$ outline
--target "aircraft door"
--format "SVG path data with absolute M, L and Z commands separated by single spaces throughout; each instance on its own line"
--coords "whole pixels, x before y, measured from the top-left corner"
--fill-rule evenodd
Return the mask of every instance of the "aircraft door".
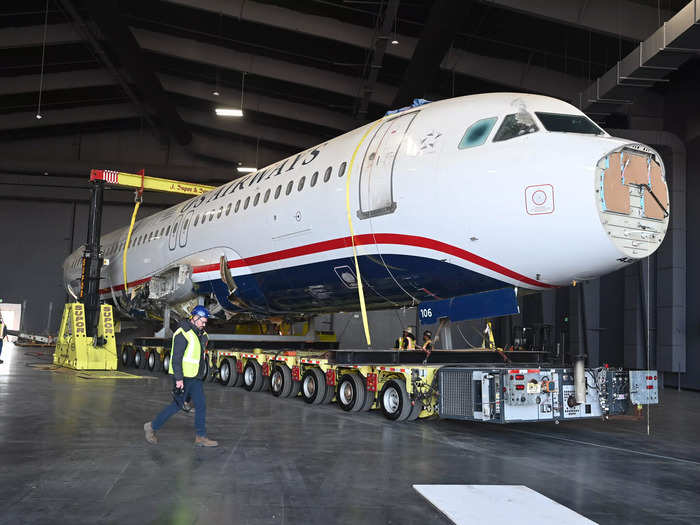
M 179 238 L 179 246 L 182 248 L 186 246 L 188 237 L 188 233 L 191 222 L 194 214 L 194 209 L 185 215 L 181 223 Z
M 178 239 L 180 227 L 183 217 L 181 214 L 176 219 L 172 225 L 169 236 L 169 248 L 171 251 L 177 248 Z
M 359 183 L 360 193 L 359 197 L 360 205 L 357 215 L 361 219 L 393 213 L 396 208 L 396 203 L 393 198 L 393 180 L 395 160 L 405 134 L 418 112 L 413 112 L 390 119 L 384 122 L 375 133 L 365 153 L 362 164 Z

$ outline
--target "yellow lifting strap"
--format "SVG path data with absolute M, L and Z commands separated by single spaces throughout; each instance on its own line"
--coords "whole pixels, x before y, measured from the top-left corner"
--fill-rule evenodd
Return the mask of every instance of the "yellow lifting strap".
M 355 243 L 355 239 L 350 202 L 350 180 L 355 158 L 361 146 L 369 134 L 383 119 L 379 119 L 372 124 L 365 132 L 356 147 L 350 159 L 346 180 L 346 207 L 353 250 L 353 254 L 358 285 L 358 292 L 360 303 L 363 325 L 368 347 L 371 344 L 371 340 L 368 322 L 362 282 L 357 255 L 357 251 Z

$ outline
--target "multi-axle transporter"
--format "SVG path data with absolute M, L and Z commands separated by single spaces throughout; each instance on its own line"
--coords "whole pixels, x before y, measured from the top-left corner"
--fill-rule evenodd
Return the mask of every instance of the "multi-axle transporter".
M 291 337 L 279 350 L 251 337 L 249 341 L 236 341 L 235 346 L 222 340 L 215 340 L 207 352 L 208 378 L 225 386 L 242 387 L 251 392 L 270 391 L 275 397 L 300 397 L 309 404 L 335 403 L 348 413 L 380 409 L 385 417 L 395 421 L 434 417 L 501 423 L 551 421 L 604 417 L 624 414 L 635 406 L 658 403 L 657 371 L 633 371 L 605 367 L 576 370 L 547 363 L 545 352 L 521 351 L 505 352 L 491 349 L 434 351 L 429 355 L 421 351 L 361 351 L 332 349 L 330 344 L 304 342 L 302 337 Z M 142 338 L 122 347 L 121 364 L 157 371 L 168 370 L 169 352 L 163 339 Z

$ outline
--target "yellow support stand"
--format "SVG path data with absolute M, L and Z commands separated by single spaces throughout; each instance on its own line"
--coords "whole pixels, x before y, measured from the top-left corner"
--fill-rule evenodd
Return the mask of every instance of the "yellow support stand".
M 68 303 L 64 310 L 54 354 L 54 364 L 78 370 L 116 370 L 118 362 L 115 338 L 115 324 L 111 305 L 101 304 L 97 332 L 98 338 L 104 341 L 104 346 L 95 346 L 94 339 L 86 335 L 86 322 L 84 306 L 82 303 Z

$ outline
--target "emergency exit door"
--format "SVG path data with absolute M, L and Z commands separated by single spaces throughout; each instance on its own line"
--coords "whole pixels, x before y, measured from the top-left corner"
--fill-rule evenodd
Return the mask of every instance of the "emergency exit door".
M 418 112 L 413 112 L 384 121 L 375 133 L 364 156 L 360 173 L 359 188 L 359 200 L 360 208 L 357 213 L 358 217 L 362 219 L 393 213 L 397 205 L 394 200 L 393 189 L 393 180 L 395 173 L 395 161 L 406 132 Z

